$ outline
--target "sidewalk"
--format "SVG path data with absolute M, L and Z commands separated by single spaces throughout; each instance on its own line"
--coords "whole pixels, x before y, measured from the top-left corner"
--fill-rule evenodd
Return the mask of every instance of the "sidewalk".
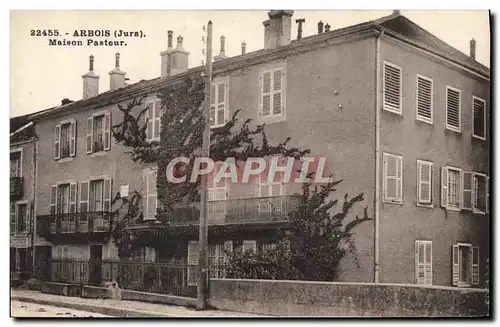
M 26 290 L 15 290 L 11 289 L 11 300 L 16 300 L 24 302 L 30 302 L 91 312 L 118 317 L 162 317 L 166 318 L 171 317 L 241 317 L 264 317 L 255 314 L 251 314 L 216 310 L 211 310 L 199 311 L 184 307 L 133 301 L 123 301 L 107 299 L 88 299 L 77 297 L 67 297 Z

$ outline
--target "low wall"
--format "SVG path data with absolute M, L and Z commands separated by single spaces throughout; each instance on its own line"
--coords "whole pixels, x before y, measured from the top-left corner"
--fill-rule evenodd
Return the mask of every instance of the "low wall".
M 112 298 L 111 293 L 108 288 L 85 285 L 82 290 L 81 296 L 84 298 L 96 298 L 107 299 Z
M 123 289 L 121 291 L 121 299 L 124 300 L 141 301 L 155 303 L 175 305 L 181 306 L 196 307 L 196 299 L 171 295 L 168 295 L 153 293 L 142 292 Z
M 488 316 L 488 308 L 485 304 L 486 290 L 434 286 L 426 287 L 414 285 L 396 284 L 350 283 L 258 280 L 223 279 L 211 279 L 209 304 L 217 309 L 271 315 L 288 316 L 389 316 L 393 317 L 414 316 L 454 317 L 461 316 Z
M 43 282 L 41 286 L 41 292 L 44 293 L 53 294 L 58 295 L 69 296 L 69 284 L 62 283 L 48 282 Z

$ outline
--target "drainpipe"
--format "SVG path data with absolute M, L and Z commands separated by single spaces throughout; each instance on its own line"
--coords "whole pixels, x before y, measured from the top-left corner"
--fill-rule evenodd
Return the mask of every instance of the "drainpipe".
M 32 138 L 33 163 L 32 176 L 33 180 L 32 191 L 32 211 L 31 220 L 33 225 L 32 230 L 32 277 L 36 279 L 36 267 L 35 242 L 37 223 L 36 199 L 35 194 L 36 194 L 37 178 L 37 147 L 36 138 Z
M 376 117 L 375 126 L 375 195 L 374 212 L 375 216 L 374 247 L 374 283 L 379 283 L 380 258 L 380 249 L 379 245 L 380 241 L 380 173 L 380 124 L 381 98 L 381 91 L 380 86 L 381 78 L 380 42 L 380 38 L 384 33 L 383 29 L 376 37 L 376 49 L 375 53 L 376 69 L 376 83 L 375 87 L 376 95 L 375 113 Z

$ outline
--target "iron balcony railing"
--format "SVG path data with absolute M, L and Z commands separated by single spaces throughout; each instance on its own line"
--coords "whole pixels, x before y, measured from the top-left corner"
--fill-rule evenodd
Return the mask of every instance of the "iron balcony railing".
M 37 218 L 37 230 L 39 234 L 50 234 L 73 233 L 87 233 L 91 232 L 96 233 L 101 233 L 110 232 L 112 226 L 113 214 L 109 212 L 77 212 L 75 213 L 69 213 L 46 215 L 39 215 Z
M 241 224 L 263 223 L 284 222 L 288 221 L 288 215 L 298 207 L 300 199 L 298 196 L 281 196 L 279 197 L 265 197 L 216 201 L 210 201 L 208 204 L 208 221 L 210 225 Z M 198 224 L 200 215 L 200 202 L 183 205 L 177 205 L 175 209 L 170 213 L 164 214 L 171 225 L 185 225 Z
M 10 199 L 13 200 L 18 200 L 22 198 L 24 196 L 23 177 L 15 177 L 11 176 L 10 179 Z

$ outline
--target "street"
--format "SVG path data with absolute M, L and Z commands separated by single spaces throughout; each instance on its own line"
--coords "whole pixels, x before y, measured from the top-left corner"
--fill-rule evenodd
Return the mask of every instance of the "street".
M 96 317 L 96 318 L 111 317 L 105 315 L 91 312 L 81 311 L 76 310 L 72 309 L 39 304 L 28 302 L 22 302 L 14 300 L 11 303 L 11 317 L 17 318 L 32 317 L 45 317 L 68 318 L 87 318 Z

